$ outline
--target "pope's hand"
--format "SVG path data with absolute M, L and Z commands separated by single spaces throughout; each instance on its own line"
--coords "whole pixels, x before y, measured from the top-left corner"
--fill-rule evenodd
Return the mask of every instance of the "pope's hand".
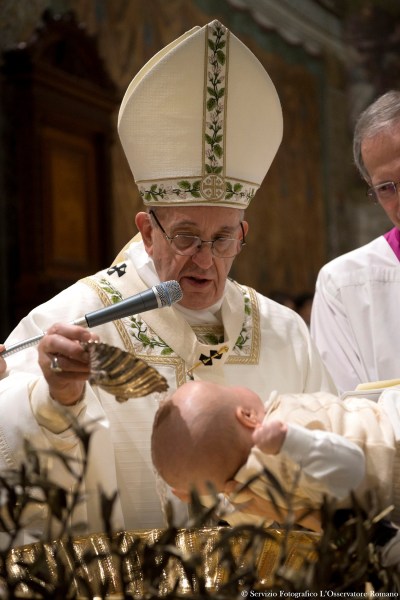
M 80 342 L 86 342 L 90 340 L 97 340 L 98 336 L 79 326 L 57 323 L 48 329 L 38 346 L 39 364 L 49 387 L 50 396 L 61 404 L 68 406 L 76 403 L 83 397 L 85 384 L 90 375 L 89 354 L 82 346 Z
M 287 426 L 283 422 L 276 420 L 271 420 L 259 425 L 255 429 L 252 436 L 254 444 L 262 451 L 267 454 L 278 454 L 280 451 L 285 439 L 287 431 Z

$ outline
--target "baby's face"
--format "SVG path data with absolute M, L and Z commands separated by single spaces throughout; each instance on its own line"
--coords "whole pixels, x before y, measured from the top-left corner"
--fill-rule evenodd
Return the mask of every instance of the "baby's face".
M 172 486 L 174 493 L 180 498 L 185 501 L 190 501 L 190 495 L 193 490 L 201 497 L 211 497 L 215 493 L 227 493 L 230 489 L 232 483 L 231 479 L 227 479 L 219 474 L 213 472 L 212 468 L 208 468 L 206 473 L 193 473 L 193 471 L 183 484 L 183 476 L 176 487 Z
M 180 469 L 179 480 L 172 482 L 168 482 L 173 488 L 177 488 L 189 495 L 194 488 L 198 494 L 203 495 L 210 494 L 210 490 L 215 489 L 216 492 L 224 492 L 226 487 L 234 474 L 227 471 L 221 461 L 215 461 L 215 457 L 204 452 L 202 456 L 197 455 L 195 463 Z

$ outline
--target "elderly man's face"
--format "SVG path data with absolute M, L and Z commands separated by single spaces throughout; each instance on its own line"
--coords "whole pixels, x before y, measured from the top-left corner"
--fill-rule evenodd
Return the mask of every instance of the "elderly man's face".
M 161 281 L 174 280 L 178 281 L 183 291 L 183 298 L 180 304 L 185 307 L 192 309 L 204 309 L 216 303 L 223 295 L 226 280 L 233 262 L 234 258 L 217 258 L 212 253 L 210 245 L 205 244 L 192 256 L 184 256 L 176 254 L 164 234 L 151 216 L 144 213 L 138 213 L 136 223 L 142 235 L 146 250 L 153 259 L 156 269 Z M 155 211 L 160 223 L 169 237 L 180 234 L 198 236 L 203 240 L 213 240 L 219 237 L 228 237 L 242 239 L 242 231 L 240 225 L 244 212 L 238 209 L 219 207 L 157 207 Z M 248 225 L 243 221 L 244 232 L 247 233 Z
M 375 186 L 390 181 L 397 183 L 400 181 L 400 123 L 390 129 L 382 131 L 370 138 L 365 139 L 362 144 L 362 155 L 365 166 L 370 176 L 371 185 Z M 396 192 L 387 197 L 379 198 L 379 202 L 395 227 L 400 228 L 400 186 L 397 185 Z

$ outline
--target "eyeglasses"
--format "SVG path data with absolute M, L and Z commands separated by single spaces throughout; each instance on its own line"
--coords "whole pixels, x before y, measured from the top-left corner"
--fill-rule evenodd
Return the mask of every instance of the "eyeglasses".
M 244 230 L 242 222 L 240 222 L 243 238 L 241 239 L 226 237 L 219 237 L 213 240 L 202 240 L 199 236 L 195 236 L 183 234 L 178 234 L 172 237 L 168 235 L 162 226 L 153 210 L 148 212 L 152 216 L 165 237 L 169 242 L 174 252 L 180 255 L 187 256 L 192 256 L 200 250 L 203 244 L 209 244 L 212 253 L 215 257 L 222 258 L 230 258 L 239 254 L 242 248 L 246 243 Z
M 380 203 L 384 204 L 392 200 L 398 193 L 397 187 L 400 183 L 400 181 L 398 182 L 388 181 L 369 188 L 366 193 L 368 197 L 372 198 L 375 203 L 381 202 Z

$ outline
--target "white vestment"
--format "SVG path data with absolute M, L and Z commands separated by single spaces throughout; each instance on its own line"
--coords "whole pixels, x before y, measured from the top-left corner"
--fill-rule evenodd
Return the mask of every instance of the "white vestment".
M 323 360 L 340 392 L 355 389 L 358 384 L 366 382 L 399 378 L 400 335 L 400 312 L 399 308 L 400 292 L 400 263 L 385 238 L 381 236 L 366 245 L 341 256 L 326 264 L 321 270 L 317 280 L 311 320 L 311 334 L 316 343 Z
M 166 377 L 171 391 L 189 379 L 188 370 L 195 366 L 192 377 L 233 385 L 246 385 L 266 400 L 274 388 L 284 392 L 335 391 L 302 319 L 292 311 L 228 279 L 223 300 L 207 311 L 192 311 L 175 306 L 150 311 L 94 328 L 101 341 L 130 350 L 156 368 Z M 80 506 L 80 516 L 87 524 L 89 531 L 100 531 L 102 526 L 97 507 L 98 486 L 110 496 L 115 489 L 119 491 L 113 527 L 127 530 L 160 527 L 165 523 L 150 455 L 150 437 L 153 418 L 159 402 L 159 393 L 121 403 L 98 387 L 87 384 L 84 401 L 70 409 L 82 424 L 97 420 L 89 457 L 89 471 L 86 480 L 87 501 Z M 38 366 L 36 347 L 12 355 L 7 359 L 8 369 L 6 376 L 0 382 L 0 469 L 16 468 L 22 457 L 22 441 L 26 435 L 36 447 L 55 448 L 73 456 L 81 455 L 81 448 L 75 435 L 58 413 L 58 404 L 49 399 L 47 385 Z M 17 327 L 6 342 L 6 347 L 44 331 L 55 322 L 70 322 L 116 301 L 143 291 L 160 282 L 141 242 L 134 242 L 127 251 L 125 260 L 116 266 L 74 284 L 49 301 L 33 310 Z M 54 460 L 48 459 L 49 476 L 69 488 L 72 484 L 71 478 Z M 210 357 L 223 346 L 228 350 L 204 366 L 200 357 Z

